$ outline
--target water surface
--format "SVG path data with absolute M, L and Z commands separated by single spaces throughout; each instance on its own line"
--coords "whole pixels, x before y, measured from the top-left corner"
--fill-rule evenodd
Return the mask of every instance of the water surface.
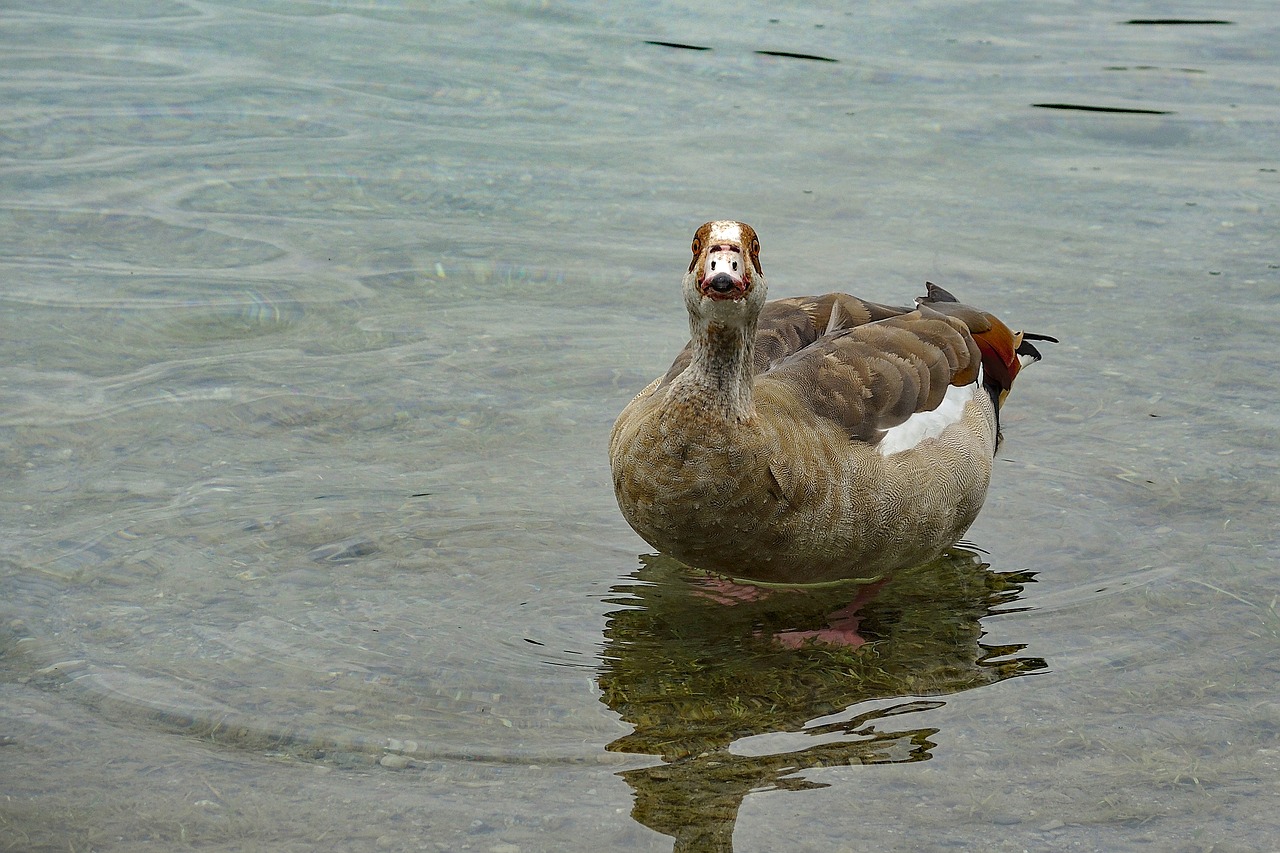
M 10 4 L 4 14 L 11 47 L 0 62 L 0 421 L 4 534 L 0 595 L 0 841 L 14 849 L 567 850 L 1272 849 L 1280 832 L 1277 570 L 1277 352 L 1268 312 L 1280 304 L 1277 33 L 1270 4 L 1235 2 L 1212 9 L 939 2 L 851 10 L 750 3 L 731 18 L 670 3 L 602 10 L 588 3 L 138 2 Z M 725 606 L 678 566 L 648 553 L 614 508 L 604 447 L 624 401 L 667 367 L 686 335 L 678 286 L 693 228 L 719 216 L 745 219 L 760 233 L 773 296 L 840 290 L 901 304 L 932 280 L 1022 327 L 1062 338 L 1019 382 L 1004 415 L 1007 441 L 970 547 L 877 590 L 837 589 Z M 858 648 L 781 644 L 856 602 Z M 1173 17 L 1229 24 L 1127 23 Z

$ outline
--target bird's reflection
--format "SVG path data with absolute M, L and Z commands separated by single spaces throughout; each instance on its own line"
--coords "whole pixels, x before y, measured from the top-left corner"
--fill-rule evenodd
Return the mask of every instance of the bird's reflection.
M 957 548 L 945 557 L 875 584 L 748 590 L 708 578 L 662 555 L 642 557 L 634 582 L 615 586 L 608 602 L 622 607 L 608 614 L 600 682 L 604 702 L 635 727 L 633 732 L 609 744 L 610 751 L 658 755 L 662 765 L 621 773 L 635 791 L 634 819 L 676 839 L 676 851 L 731 851 L 735 816 L 744 797 L 753 791 L 823 787 L 798 775 L 805 770 L 836 765 L 903 763 L 929 759 L 938 729 L 912 723 L 914 712 L 940 707 L 941 701 L 918 698 L 953 693 L 1042 669 L 1043 659 L 1017 656 L 1023 645 L 983 645 L 980 618 L 1007 610 L 1034 576 L 1028 572 L 994 573 L 974 552 Z M 876 706 L 861 713 L 851 706 L 870 702 Z

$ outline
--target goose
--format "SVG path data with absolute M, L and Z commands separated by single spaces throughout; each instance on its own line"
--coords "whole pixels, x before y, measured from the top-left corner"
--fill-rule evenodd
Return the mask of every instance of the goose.
M 626 521 L 650 546 L 692 567 L 750 584 L 804 584 L 876 579 L 935 559 L 957 542 L 977 517 L 985 497 L 1001 436 L 1000 409 L 1021 366 L 1041 358 L 1031 340 L 1057 341 L 1049 336 L 1012 331 L 995 316 L 967 305 L 931 282 L 912 308 L 875 303 L 842 293 L 768 301 L 757 233 L 743 221 L 717 220 L 697 228 L 682 285 L 691 339 L 666 373 L 647 386 L 624 407 L 610 434 L 609 455 L 617 502 Z

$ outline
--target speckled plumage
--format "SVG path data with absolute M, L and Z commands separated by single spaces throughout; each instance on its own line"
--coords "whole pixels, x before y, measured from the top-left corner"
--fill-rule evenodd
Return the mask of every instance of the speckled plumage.
M 610 441 L 610 458 L 619 506 L 628 522 L 650 545 L 691 565 L 742 579 L 790 583 L 873 577 L 933 559 L 960 538 L 981 509 L 998 440 L 998 408 L 1023 358 L 1039 358 L 1033 347 L 990 315 L 963 305 L 934 285 L 914 309 L 875 304 L 841 293 L 768 302 L 755 231 L 743 223 L 723 221 L 704 224 L 694 237 L 692 261 L 683 284 L 692 337 L 669 371 L 634 398 L 617 419 Z M 915 430 L 923 413 L 932 413 L 932 424 Z M 950 389 L 954 403 L 939 409 Z M 897 426 L 893 441 L 877 446 Z

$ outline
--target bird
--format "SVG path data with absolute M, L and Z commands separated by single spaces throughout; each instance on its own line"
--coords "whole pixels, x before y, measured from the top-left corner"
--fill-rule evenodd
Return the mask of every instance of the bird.
M 696 229 L 682 289 L 691 337 L 668 371 L 645 388 L 624 407 L 609 436 L 609 458 L 616 499 L 626 521 L 652 547 L 691 567 L 749 584 L 797 585 L 881 578 L 937 558 L 960 539 L 980 512 L 991 478 L 993 459 L 1002 439 L 999 411 L 1021 367 L 1042 358 L 1032 340 L 1058 342 L 1048 335 L 1015 332 L 990 313 L 968 306 L 931 281 L 913 308 L 881 304 L 838 292 L 768 301 L 758 235 L 744 222 L 716 219 Z

